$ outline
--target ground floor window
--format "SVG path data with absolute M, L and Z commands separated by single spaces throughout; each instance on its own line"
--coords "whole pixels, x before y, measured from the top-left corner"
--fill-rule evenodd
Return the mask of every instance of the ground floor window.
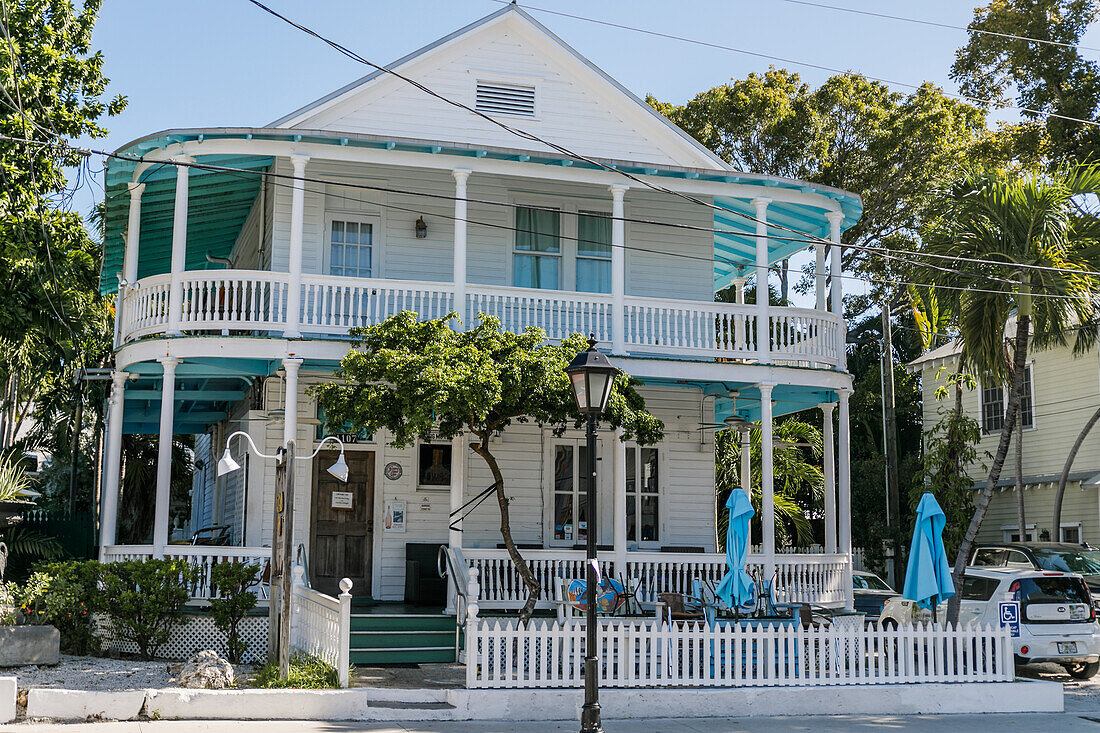
M 452 446 L 448 444 L 424 443 L 419 446 L 418 453 L 418 486 L 426 488 L 450 487 L 451 482 L 452 458 Z
M 659 454 L 656 448 L 626 447 L 627 541 L 636 542 L 659 542 Z
M 1020 542 L 1021 540 L 1017 525 L 1002 525 L 1002 539 L 1006 542 Z M 1026 536 L 1023 541 L 1037 541 L 1037 534 L 1036 525 L 1032 524 L 1028 524 L 1025 531 Z
M 1060 541 L 1065 543 L 1082 544 L 1083 542 L 1081 528 L 1081 523 L 1073 523 L 1071 524 L 1062 524 L 1060 528 Z
M 580 543 L 587 541 L 587 511 L 586 502 L 587 480 L 584 469 L 587 462 L 587 446 L 559 445 L 554 446 L 553 486 L 554 516 L 554 539 L 560 541 L 570 541 Z

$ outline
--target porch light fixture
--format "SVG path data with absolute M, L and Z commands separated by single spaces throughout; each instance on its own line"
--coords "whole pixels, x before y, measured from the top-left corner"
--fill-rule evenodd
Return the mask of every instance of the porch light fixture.
M 619 372 L 604 355 L 596 350 L 597 340 L 591 334 L 588 349 L 578 354 L 565 370 L 569 377 L 578 409 L 587 420 L 586 439 L 586 513 L 586 616 L 585 699 L 581 714 L 581 733 L 602 733 L 601 713 L 598 698 L 598 680 L 600 664 L 598 654 L 596 603 L 599 569 L 597 557 L 597 508 L 595 492 L 596 482 L 596 423 L 599 416 L 605 411 L 615 377 Z
M 275 455 L 269 455 L 261 453 L 249 435 L 241 430 L 230 435 L 226 441 L 226 448 L 218 462 L 217 471 L 217 476 L 220 477 L 239 469 L 240 465 L 233 457 L 229 448 L 229 444 L 233 438 L 240 436 L 247 440 L 253 452 L 261 458 L 282 460 L 282 449 Z M 333 476 L 342 482 L 347 482 L 349 475 L 349 468 L 346 461 L 343 442 L 334 436 L 324 436 L 314 452 L 303 460 L 310 460 L 317 456 L 324 444 L 329 441 L 335 441 L 340 447 L 340 453 L 336 463 L 325 470 Z
M 415 223 L 415 235 L 417 239 L 423 239 L 427 237 L 427 226 L 422 216 L 420 216 Z

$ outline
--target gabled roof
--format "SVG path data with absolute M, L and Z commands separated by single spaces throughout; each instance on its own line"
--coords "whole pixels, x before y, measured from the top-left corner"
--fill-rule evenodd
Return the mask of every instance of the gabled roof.
M 507 21 L 516 21 L 536 31 L 582 64 L 599 80 L 611 87 L 611 93 L 620 95 L 668 136 L 675 139 L 678 145 L 689 150 L 716 170 L 731 171 L 735 169 L 614 79 L 517 5 L 510 4 L 387 65 L 386 70 L 403 72 L 415 62 L 419 62 L 495 23 Z M 268 127 L 296 128 L 323 111 L 363 91 L 379 80 L 390 76 L 386 71 L 376 70 L 271 123 Z M 686 161 L 678 161 L 682 165 L 694 165 Z

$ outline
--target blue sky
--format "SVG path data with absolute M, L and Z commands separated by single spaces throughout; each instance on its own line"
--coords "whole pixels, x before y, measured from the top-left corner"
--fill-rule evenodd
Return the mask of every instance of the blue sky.
M 119 117 L 105 122 L 111 134 L 94 146 L 113 150 L 133 139 L 168 127 L 261 126 L 365 74 L 367 69 L 242 0 L 105 0 L 93 42 L 104 53 L 111 92 L 128 95 L 130 107 Z M 966 33 L 769 0 L 630 1 L 531 0 L 537 6 L 835 68 L 913 84 L 929 80 L 957 92 L 946 76 L 956 49 L 966 41 Z M 768 60 L 531 11 L 535 17 L 635 93 L 681 103 L 702 90 L 768 67 Z M 492 0 L 399 0 L 395 3 L 364 0 L 267 1 L 273 8 L 379 63 L 388 63 L 501 7 Z M 819 0 L 829 4 L 965 26 L 976 3 L 963 0 L 924 0 L 920 3 L 875 0 Z M 800 73 L 811 85 L 820 83 L 831 73 L 777 62 Z M 103 191 L 98 187 L 81 192 L 73 203 L 83 213 Z M 1100 29 L 1092 27 L 1082 43 L 1100 47 Z

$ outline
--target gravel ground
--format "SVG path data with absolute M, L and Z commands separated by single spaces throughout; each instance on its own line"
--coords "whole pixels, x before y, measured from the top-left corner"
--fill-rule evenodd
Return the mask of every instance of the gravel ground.
M 72 656 L 62 654 L 58 666 L 40 666 L 34 665 L 0 669 L 0 675 L 13 675 L 17 677 L 19 688 L 57 688 L 107 691 L 172 687 L 176 685 L 179 663 Z M 248 680 L 251 676 L 252 669 L 251 665 L 239 665 L 234 669 L 238 679 Z
M 1065 706 L 1066 712 L 1100 712 L 1100 674 L 1088 680 L 1077 680 L 1069 676 L 1061 666 L 1054 664 L 1037 664 L 1017 668 L 1017 674 L 1021 677 L 1054 681 L 1062 683 L 1065 697 Z

